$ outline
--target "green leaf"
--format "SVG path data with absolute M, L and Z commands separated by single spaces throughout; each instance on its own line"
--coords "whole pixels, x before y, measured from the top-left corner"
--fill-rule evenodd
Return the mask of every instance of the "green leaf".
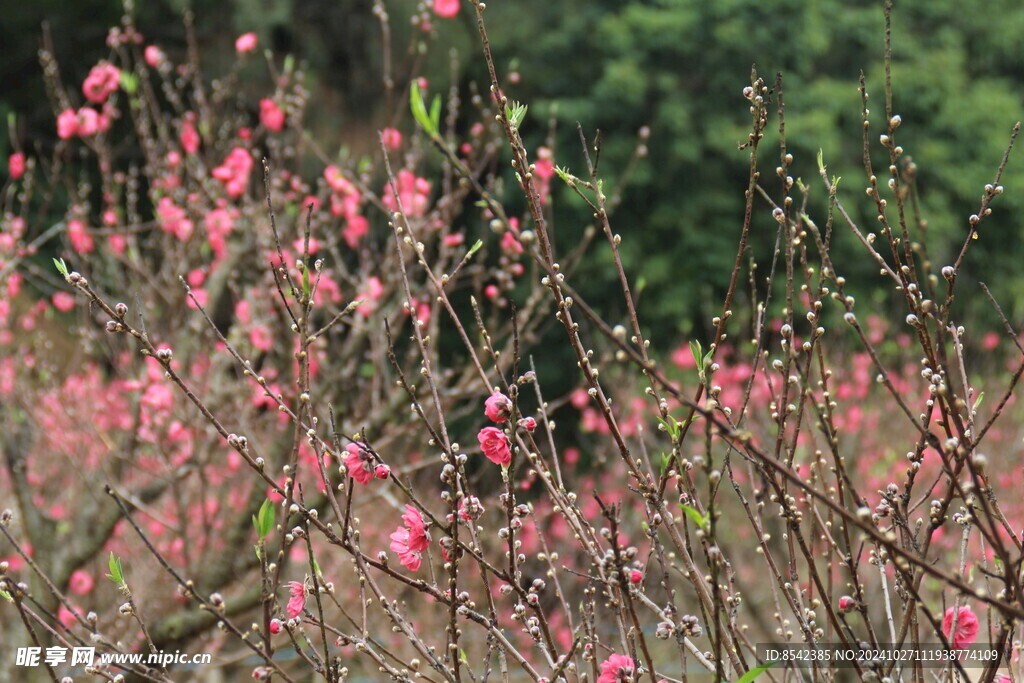
M 972 407 L 972 411 L 977 409 L 984 399 L 985 393 L 981 392 L 975 401 Z
M 695 508 L 686 504 L 680 503 L 679 506 L 684 512 L 699 528 L 707 530 L 710 524 L 710 517 L 706 514 L 702 514 Z
M 673 440 L 678 438 L 679 436 L 682 423 L 678 422 L 675 418 L 669 415 L 667 420 L 663 420 L 662 418 L 658 417 L 659 422 L 665 427 L 667 433 L 671 436 Z
M 303 276 L 302 280 L 303 292 L 304 299 L 308 300 L 310 296 L 311 292 L 311 285 L 310 281 L 309 268 L 303 268 Z
M 5 599 L 9 602 L 14 602 L 13 598 L 12 598 L 8 592 L 0 590 L 0 597 L 1 597 Z
M 523 120 L 524 119 L 528 109 L 527 105 L 520 104 L 519 102 L 512 102 L 511 104 L 507 104 L 505 110 L 506 116 L 509 120 L 512 127 L 518 129 Z
M 483 244 L 482 240 L 477 240 L 472 246 L 467 253 L 466 257 L 467 259 L 471 257 L 481 248 L 482 248 Z
M 772 661 L 752 669 L 751 669 L 738 679 L 735 683 L 750 683 L 755 680 L 758 676 L 776 663 L 776 661 Z
M 661 472 L 664 472 L 667 468 L 671 458 L 671 453 L 662 453 L 660 460 L 661 468 Z
M 69 272 L 63 258 L 58 259 L 53 257 L 53 262 L 58 272 L 67 279 Z
M 128 95 L 134 95 L 138 88 L 138 77 L 134 74 L 130 72 L 122 70 L 120 79 L 122 88 Z
M 437 134 L 437 129 L 433 122 L 432 118 L 427 113 L 422 94 L 417 83 L 414 82 L 410 89 L 410 109 L 413 117 L 425 132 L 433 136 Z
M 559 178 L 569 186 L 574 186 L 578 179 L 570 173 L 565 169 L 561 167 L 556 165 L 554 169 Z
M 119 558 L 111 551 L 108 562 L 109 573 L 107 577 L 116 584 L 123 587 L 125 584 L 121 559 Z
M 692 355 L 694 360 L 697 365 L 698 376 L 702 385 L 706 383 L 706 372 L 705 355 L 704 355 L 701 343 L 695 340 L 689 343 Z
M 432 125 L 432 129 L 436 134 L 440 129 L 441 101 L 440 95 L 435 95 L 431 105 L 430 118 Z
M 272 502 L 267 498 L 263 503 L 257 515 L 252 517 L 254 527 L 260 540 L 266 537 L 274 529 L 275 518 L 273 506 Z

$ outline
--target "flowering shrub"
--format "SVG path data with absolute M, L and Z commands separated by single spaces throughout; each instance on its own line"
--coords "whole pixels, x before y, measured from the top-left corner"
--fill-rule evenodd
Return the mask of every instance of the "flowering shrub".
M 871 233 L 848 218 L 845 195 L 819 159 L 820 182 L 794 182 L 786 148 L 781 80 L 772 91 L 755 73 L 742 93 L 751 117 L 748 181 L 727 297 L 704 345 L 691 339 L 661 363 L 639 320 L 632 285 L 636 264 L 623 263 L 598 162 L 601 142 L 584 138 L 583 172 L 555 165 L 551 149 L 526 146 L 527 109 L 510 98 L 487 48 L 484 4 L 433 1 L 429 12 L 442 21 L 472 8 L 479 23 L 491 96 L 469 111 L 427 96 L 418 73 L 403 75 L 409 105 L 380 128 L 378 154 L 362 159 L 329 156 L 302 128 L 308 94 L 293 60 L 285 59 L 253 111 L 203 80 L 193 56 L 178 64 L 168 46 L 147 45 L 129 15 L 110 35 L 111 57 L 88 70 L 79 97 L 51 71 L 57 144 L 48 160 L 19 152 L 10 161 L 0 248 L 0 414 L 4 419 L 0 583 L 5 601 L 0 633 L 6 646 L 90 645 L 105 653 L 211 651 L 235 678 L 341 681 L 359 673 L 392 680 L 675 681 L 694 675 L 749 681 L 768 665 L 755 643 L 937 643 L 954 648 L 991 642 L 986 681 L 1019 664 L 1012 635 L 1021 618 L 1022 501 L 1013 496 L 1020 465 L 1013 392 L 1024 369 L 1017 354 L 1000 356 L 1012 369 L 976 377 L 969 349 L 999 352 L 999 337 L 974 340 L 957 322 L 953 295 L 963 259 L 1000 193 L 1004 159 L 967 226 L 959 258 L 936 271 L 912 215 L 916 172 L 905 160 L 889 90 L 880 143 L 889 168 L 876 171 L 866 86 L 862 85 L 867 195 L 881 226 Z M 576 286 L 573 268 L 592 245 L 559 245 L 549 222 L 556 179 L 588 207 L 610 252 L 626 315 L 611 324 Z M 828 246 L 839 229 L 855 235 L 905 305 L 905 328 L 861 311 Z M 750 315 L 739 308 L 755 211 L 774 217 L 779 246 L 760 270 L 750 267 Z M 549 395 L 533 353 L 575 361 L 580 386 L 565 397 Z M 87 673 L 162 681 L 191 673 L 138 663 L 94 664 Z M 62 219 L 47 228 L 35 212 L 47 181 L 61 182 L 71 198 Z M 777 115 L 781 145 L 774 187 L 761 180 L 762 137 Z M 863 678 L 890 676 L 892 662 L 852 664 Z M 237 60 L 250 60 L 259 40 L 252 32 L 236 39 Z M 564 346 L 541 343 L 554 319 Z M 815 680 L 832 680 L 829 666 L 806 672 Z M 67 665 L 52 665 L 50 678 L 72 674 Z M 1008 320 L 1006 337 L 1024 354 Z

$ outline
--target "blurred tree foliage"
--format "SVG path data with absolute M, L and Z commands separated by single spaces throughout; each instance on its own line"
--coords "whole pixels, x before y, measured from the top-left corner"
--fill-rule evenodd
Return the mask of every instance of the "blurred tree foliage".
M 604 132 L 604 172 L 611 176 L 627 166 L 640 126 L 650 126 L 649 155 L 631 180 L 613 222 L 623 237 L 624 258 L 647 280 L 642 313 L 660 329 L 686 331 L 697 312 L 702 326 L 714 315 L 733 262 L 741 222 L 748 156 L 736 148 L 750 130 L 747 104 L 740 94 L 753 64 L 771 86 L 778 71 L 784 75 L 787 141 L 796 161 L 791 171 L 816 190 L 811 206 L 823 218 L 825 195 L 815 161 L 820 148 L 831 174 L 842 176 L 841 199 L 868 231 L 878 224 L 865 193 L 858 77 L 863 69 L 870 95 L 872 156 L 880 178 L 888 163 L 877 140 L 884 124 L 884 19 L 882 2 L 874 0 L 722 0 L 713 3 L 684 0 L 532 2 L 530 11 L 521 11 L 521 3 L 492 2 L 489 7 L 493 41 L 507 61 L 516 59 L 525 82 L 509 94 L 529 102 L 536 126 L 554 105 L 561 128 L 557 162 L 581 170 L 583 166 L 575 123 Z M 967 217 L 977 211 L 984 184 L 991 181 L 1016 121 L 1022 119 L 1024 4 L 1010 0 L 996 0 L 977 12 L 955 0 L 935 0 L 925 3 L 897 2 L 893 16 L 893 109 L 903 117 L 897 139 L 919 167 L 922 213 L 934 238 L 932 257 L 936 271 L 954 257 L 966 235 Z M 1024 161 L 1012 158 L 1002 182 L 1008 188 L 972 249 L 968 275 L 988 282 L 1016 318 L 1024 317 L 1024 250 L 1018 218 L 1024 205 Z M 879 281 L 874 263 L 840 230 L 843 269 L 859 295 L 887 300 L 889 292 L 868 286 Z M 754 242 L 764 275 L 777 228 L 761 202 Z M 779 157 L 774 123 L 762 146 L 763 185 L 777 196 L 780 181 L 770 172 Z M 585 282 L 614 284 L 608 257 Z M 564 223 L 578 222 L 580 214 L 565 212 Z
M 815 159 L 820 148 L 831 174 L 842 176 L 841 197 L 857 221 L 868 230 L 876 224 L 864 187 L 858 78 L 863 70 L 872 98 L 872 154 L 880 177 L 886 169 L 877 139 L 884 121 L 882 3 L 877 0 L 490 0 L 487 12 L 492 43 L 500 68 L 523 76 L 506 94 L 531 104 L 524 132 L 534 144 L 542 144 L 556 120 L 556 162 L 583 173 L 576 123 L 603 133 L 602 170 L 613 187 L 638 145 L 637 130 L 650 126 L 649 153 L 630 178 L 614 220 L 632 275 L 642 277 L 641 314 L 663 343 L 689 332 L 700 335 L 716 311 L 733 262 L 741 225 L 747 158 L 736 144 L 746 139 L 750 119 L 741 93 L 753 64 L 770 85 L 779 71 L 784 75 L 788 146 L 796 161 L 791 171 L 814 189 L 811 210 L 824 219 L 824 195 Z M 1014 0 L 993 0 L 975 8 L 953 0 L 898 2 L 893 16 L 894 110 L 904 119 L 897 138 L 919 167 L 922 212 L 934 238 L 932 256 L 936 271 L 960 249 L 970 213 L 976 212 L 984 184 L 990 181 L 1022 108 L 1024 5 Z M 310 127 L 329 144 L 352 143 L 353 129 L 368 131 L 392 119 L 380 99 L 380 33 L 371 0 L 238 0 L 194 4 L 201 47 L 209 58 L 230 62 L 233 36 L 256 29 L 264 46 L 298 55 L 306 64 L 313 94 Z M 39 106 L 46 96 L 35 60 L 42 21 L 47 18 L 69 83 L 79 83 L 90 65 L 103 56 L 102 37 L 119 16 L 118 2 L 68 3 L 46 0 L 9 6 L 0 33 L 7 58 L 0 65 L 0 113 L 17 110 L 22 139 L 52 135 L 53 114 Z M 1017 219 L 1024 207 L 1024 161 L 1012 159 L 1002 183 L 1006 186 L 969 257 L 969 277 L 986 280 L 1015 319 L 1024 318 L 1024 250 Z M 435 92 L 446 88 L 451 72 L 450 45 L 461 50 L 460 79 L 485 81 L 469 2 L 454 21 L 434 20 L 437 42 L 424 67 Z M 185 45 L 180 18 L 185 0 L 152 0 L 138 3 L 138 23 L 151 39 L 172 51 Z M 840 229 L 837 259 L 859 297 L 885 305 L 892 292 L 880 287 L 874 263 Z M 588 215 L 565 190 L 556 199 L 556 227 L 563 250 L 571 247 L 582 233 Z M 584 278 L 589 295 L 616 304 L 608 247 L 598 242 Z M 387 1 L 394 29 L 393 53 L 399 68 L 407 62 L 414 0 Z M 754 222 L 753 247 L 765 274 L 777 227 L 762 202 Z M 764 171 L 773 169 L 778 153 L 774 123 L 761 148 Z M 777 194 L 779 180 L 768 171 L 761 178 L 767 190 Z M 254 104 L 267 85 L 253 80 Z

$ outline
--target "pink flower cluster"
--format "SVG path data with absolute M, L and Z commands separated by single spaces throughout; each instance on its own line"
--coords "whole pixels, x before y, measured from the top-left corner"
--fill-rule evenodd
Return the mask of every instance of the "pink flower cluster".
M 551 180 L 555 173 L 554 169 L 555 167 L 552 156 L 552 151 L 546 147 L 540 147 L 537 151 L 537 159 L 534 165 L 534 177 L 536 182 L 535 186 L 542 204 L 546 204 L 550 195 L 551 187 Z
M 228 197 L 237 198 L 244 194 L 248 186 L 250 174 L 253 166 L 253 158 L 249 151 L 241 147 L 234 147 L 225 159 L 223 163 L 212 171 L 213 177 L 224 182 Z
M 222 205 L 208 213 L 205 219 L 205 227 L 207 235 L 207 241 L 217 260 L 221 259 L 226 255 L 227 245 L 227 237 L 234 229 L 235 212 Z
M 95 247 L 95 243 L 92 235 L 88 232 L 84 223 L 82 220 L 76 218 L 68 220 L 67 229 L 68 238 L 74 251 L 80 254 L 91 253 Z
M 285 113 L 273 99 L 265 98 L 260 101 L 260 122 L 264 127 L 273 132 L 277 133 L 283 130 L 285 123 Z
M 98 111 L 90 107 L 83 107 L 76 111 L 70 108 L 66 109 L 59 114 L 57 121 L 57 133 L 59 138 L 65 140 L 75 137 L 90 137 L 108 131 L 110 127 L 110 117 L 108 113 Z
M 188 218 L 186 210 L 178 206 L 169 196 L 164 196 L 159 200 L 156 210 L 157 216 L 160 222 L 161 229 L 168 233 L 173 235 L 181 242 L 187 241 L 192 235 L 194 228 L 194 222 Z
M 359 242 L 369 231 L 369 223 L 365 216 L 361 215 L 359 211 L 362 198 L 360 193 L 353 183 L 348 180 L 337 166 L 332 165 L 325 168 L 323 176 L 331 190 L 330 201 L 332 215 L 345 218 L 345 226 L 342 233 L 348 247 L 354 249 L 358 246 Z
M 601 673 L 596 683 L 619 683 L 625 680 L 627 676 L 631 675 L 634 669 L 634 662 L 631 657 L 624 655 L 613 654 L 601 664 Z
M 373 458 L 359 443 L 349 443 L 345 449 L 347 455 L 343 459 L 349 476 L 362 485 L 369 484 L 373 478 L 386 479 L 390 474 L 390 468 L 383 464 L 374 464 Z
M 413 505 L 407 505 L 403 517 L 404 526 L 397 529 L 391 535 L 390 549 L 397 553 L 401 564 L 411 571 L 416 571 L 420 568 L 423 554 L 429 546 L 430 538 L 422 515 Z
M 397 177 L 397 189 L 398 201 L 395 196 L 396 192 L 395 185 L 389 182 L 385 187 L 381 198 L 383 203 L 390 211 L 395 212 L 399 211 L 399 200 L 406 215 L 412 217 L 422 217 L 427 211 L 431 186 L 430 182 L 424 178 L 418 177 L 411 171 L 402 168 Z
M 108 62 L 102 61 L 93 67 L 83 83 L 82 90 L 85 97 L 89 102 L 102 105 L 119 87 L 121 76 L 120 70 Z
M 186 153 L 191 155 L 196 153 L 199 148 L 201 140 L 200 136 L 195 124 L 194 114 L 189 113 L 182 121 L 179 133 L 179 139 L 183 149 Z

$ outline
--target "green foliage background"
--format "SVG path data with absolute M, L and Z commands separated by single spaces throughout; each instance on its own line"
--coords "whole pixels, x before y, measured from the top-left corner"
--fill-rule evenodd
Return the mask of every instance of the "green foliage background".
M 788 145 L 796 160 L 792 172 L 817 190 L 810 206 L 823 218 L 824 195 L 814 161 L 820 148 L 832 174 L 842 176 L 841 196 L 856 219 L 869 230 L 876 223 L 864 191 L 858 75 L 863 71 L 872 97 L 872 141 L 877 170 L 885 171 L 877 138 L 883 122 L 883 9 L 877 0 L 490 0 L 487 11 L 492 42 L 500 67 L 523 76 L 506 94 L 531 105 L 524 133 L 534 145 L 543 143 L 554 120 L 557 163 L 582 170 L 576 122 L 604 134 L 603 170 L 612 185 L 631 159 L 641 126 L 650 126 L 649 155 L 635 168 L 614 218 L 628 266 L 644 280 L 640 313 L 663 341 L 709 326 L 732 264 L 741 223 L 747 159 L 736 144 L 746 138 L 750 118 L 741 93 L 753 65 L 770 84 L 778 71 L 784 75 Z M 922 208 L 933 238 L 931 255 L 937 271 L 960 248 L 966 227 L 1022 113 L 1024 5 L 1012 0 L 930 2 L 896 2 L 893 24 L 895 112 L 903 117 L 898 139 L 919 167 Z M 231 41 L 239 32 L 257 30 L 263 46 L 295 54 L 306 63 L 314 94 L 308 124 L 326 144 L 360 147 L 359 134 L 388 123 L 379 92 L 380 34 L 370 0 L 239 0 L 192 4 L 211 73 L 231 60 Z M 10 4 L 0 31 L 6 57 L 0 68 L 0 113 L 18 111 L 18 135 L 29 144 L 48 145 L 54 127 L 35 57 L 42 20 L 47 19 L 67 81 L 75 85 L 104 51 L 102 38 L 121 13 L 116 2 L 51 2 Z M 1024 202 L 1024 162 L 1012 158 L 1002 183 L 1007 187 L 969 257 L 968 279 L 986 280 L 1014 319 L 1024 318 L 1024 285 L 1020 217 Z M 450 83 L 450 46 L 461 51 L 457 72 L 462 84 L 484 80 L 471 6 L 466 2 L 455 21 L 435 20 L 437 35 L 425 68 L 435 92 Z M 138 26 L 169 52 L 183 49 L 182 0 L 150 0 L 138 3 Z M 880 286 L 874 265 L 841 230 L 835 259 L 859 296 L 874 299 L 883 315 L 891 293 Z M 566 191 L 556 195 L 556 225 L 562 250 L 576 244 L 589 216 Z M 596 245 L 584 279 L 591 296 L 613 302 L 614 280 L 606 247 Z M 763 203 L 755 221 L 754 249 L 765 271 L 776 227 Z M 394 22 L 396 54 L 404 48 L 413 29 L 407 21 L 417 4 L 402 0 L 386 3 Z M 762 148 L 768 171 L 777 155 L 774 122 Z M 984 305 L 956 312 L 993 323 Z M 256 102 L 268 85 L 255 80 L 246 84 Z M 778 179 L 766 172 L 762 181 L 770 192 L 778 189 Z M 978 291 L 973 282 L 961 291 Z

